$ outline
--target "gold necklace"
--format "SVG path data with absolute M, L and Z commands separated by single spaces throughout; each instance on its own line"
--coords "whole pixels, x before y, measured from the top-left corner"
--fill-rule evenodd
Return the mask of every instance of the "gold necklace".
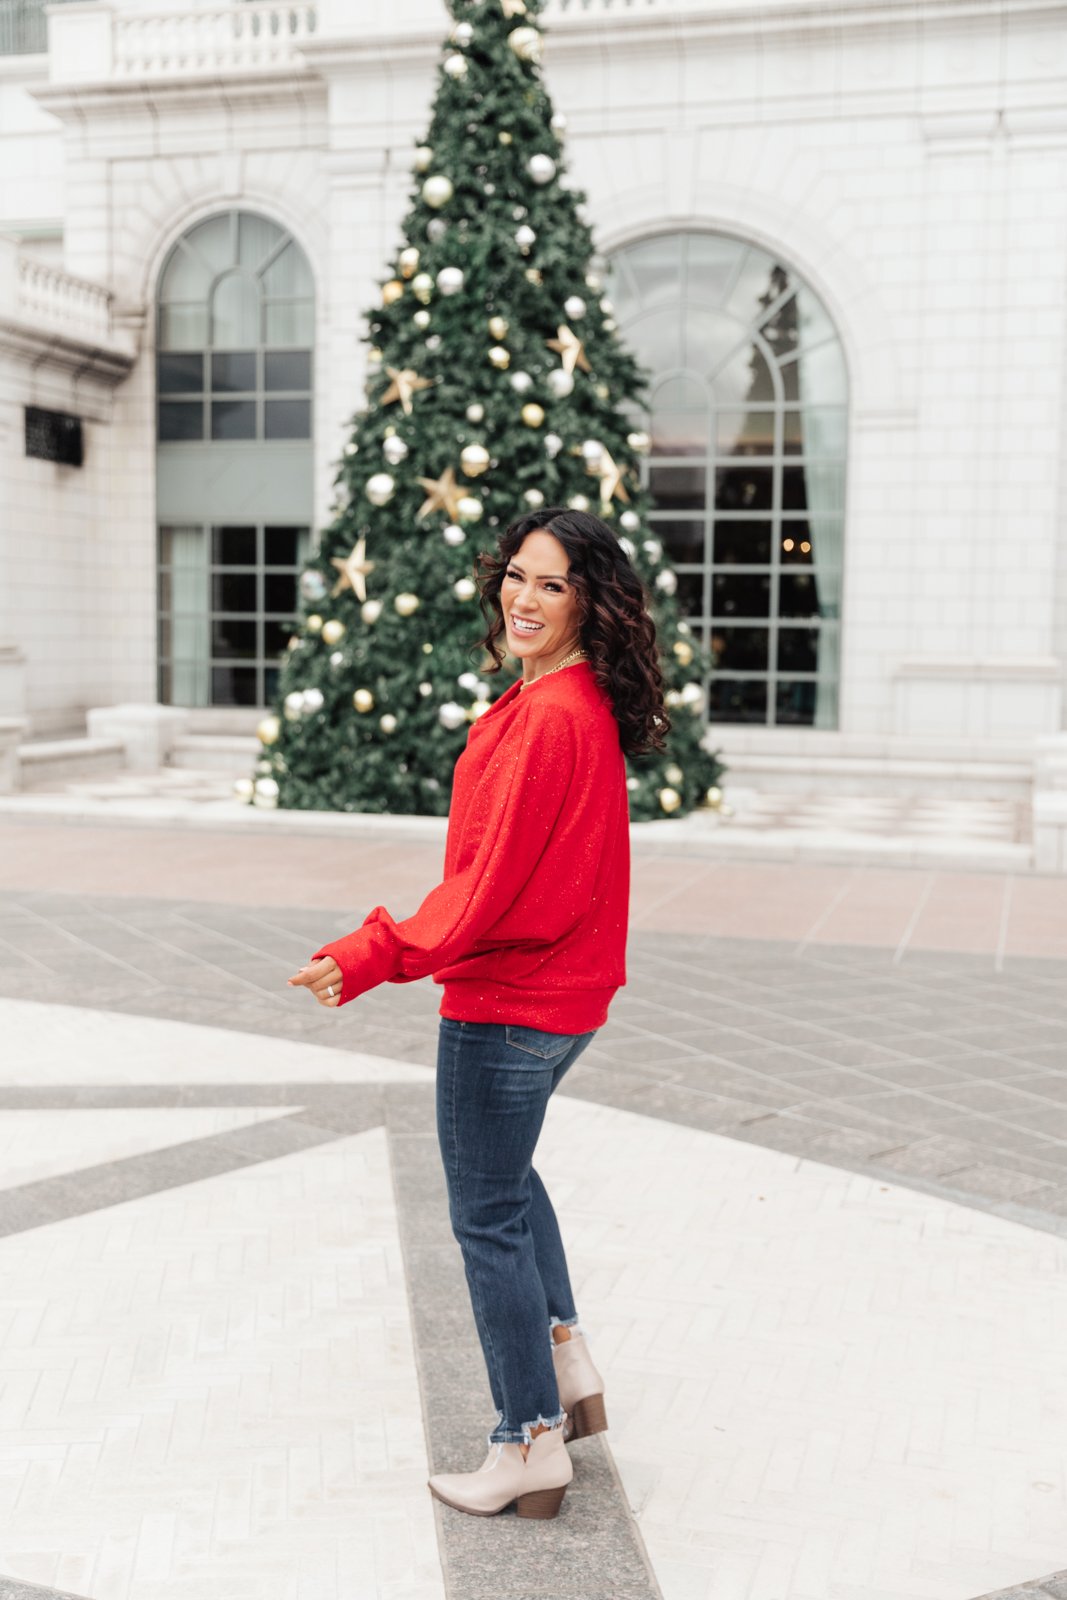
M 587 659 L 585 650 L 580 646 L 565 657 L 552 668 L 541 674 L 536 679 L 530 681 L 534 683 L 580 658 Z M 520 691 L 528 685 L 523 681 L 520 686 Z

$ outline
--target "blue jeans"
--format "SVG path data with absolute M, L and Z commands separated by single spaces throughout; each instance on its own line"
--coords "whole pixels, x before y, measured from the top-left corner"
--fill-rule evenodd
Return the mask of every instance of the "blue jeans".
M 531 1429 L 540 1423 L 557 1426 L 562 1416 L 552 1357 L 551 1326 L 575 1324 L 577 1318 L 564 1250 L 554 1210 L 532 1162 L 550 1096 L 598 1030 L 576 1035 L 557 1034 L 518 1024 L 458 1021 L 441 1017 L 437 1065 L 437 1122 L 453 1231 L 461 1249 L 476 1324 L 499 1417 L 489 1442 L 529 1442 Z

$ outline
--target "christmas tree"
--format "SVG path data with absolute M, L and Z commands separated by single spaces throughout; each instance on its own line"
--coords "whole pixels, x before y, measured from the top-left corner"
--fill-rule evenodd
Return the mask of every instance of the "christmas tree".
M 413 152 L 414 187 L 402 245 L 370 321 L 367 406 L 356 418 L 339 473 L 337 511 L 300 583 L 304 611 L 282 665 L 277 713 L 262 722 L 254 801 L 288 808 L 447 815 L 452 771 L 473 720 L 516 680 L 518 664 L 497 667 L 477 642 L 482 635 L 476 558 L 512 520 L 544 505 L 593 510 L 615 527 L 648 592 L 659 640 L 670 726 L 664 751 L 627 759 L 632 819 L 683 816 L 697 805 L 718 804 L 718 761 L 702 747 L 705 657 L 676 611 L 676 575 L 644 522 L 638 458 L 650 445 L 638 423 L 642 374 L 617 336 L 600 261 L 581 211 L 583 196 L 566 180 L 562 117 L 554 113 L 541 79 L 540 0 L 453 0 L 454 25 L 445 45 L 428 141 Z

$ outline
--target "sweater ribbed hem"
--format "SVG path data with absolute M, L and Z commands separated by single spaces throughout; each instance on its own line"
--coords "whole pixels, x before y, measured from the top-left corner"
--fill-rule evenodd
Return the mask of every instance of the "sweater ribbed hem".
M 444 985 L 439 1015 L 457 1021 L 509 1023 L 565 1034 L 580 1034 L 600 1028 L 607 1020 L 609 1005 L 619 986 L 597 989 L 562 991 L 522 989 L 506 986 L 495 986 L 480 979 L 470 983 L 451 981 Z

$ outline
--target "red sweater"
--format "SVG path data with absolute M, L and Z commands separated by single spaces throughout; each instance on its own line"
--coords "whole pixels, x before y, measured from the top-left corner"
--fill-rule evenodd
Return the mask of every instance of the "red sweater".
M 561 1033 L 582 1033 L 602 1026 L 615 991 L 624 984 L 630 872 L 628 792 L 617 723 L 588 663 L 580 662 L 523 686 L 517 681 L 473 725 L 455 767 L 442 880 L 411 917 L 397 923 L 383 906 L 374 907 L 356 932 L 322 947 L 313 959 L 331 954 L 343 973 L 341 1005 L 385 981 L 406 983 L 429 975 L 444 988 L 439 1015 L 463 1021 L 509 1022 Z

